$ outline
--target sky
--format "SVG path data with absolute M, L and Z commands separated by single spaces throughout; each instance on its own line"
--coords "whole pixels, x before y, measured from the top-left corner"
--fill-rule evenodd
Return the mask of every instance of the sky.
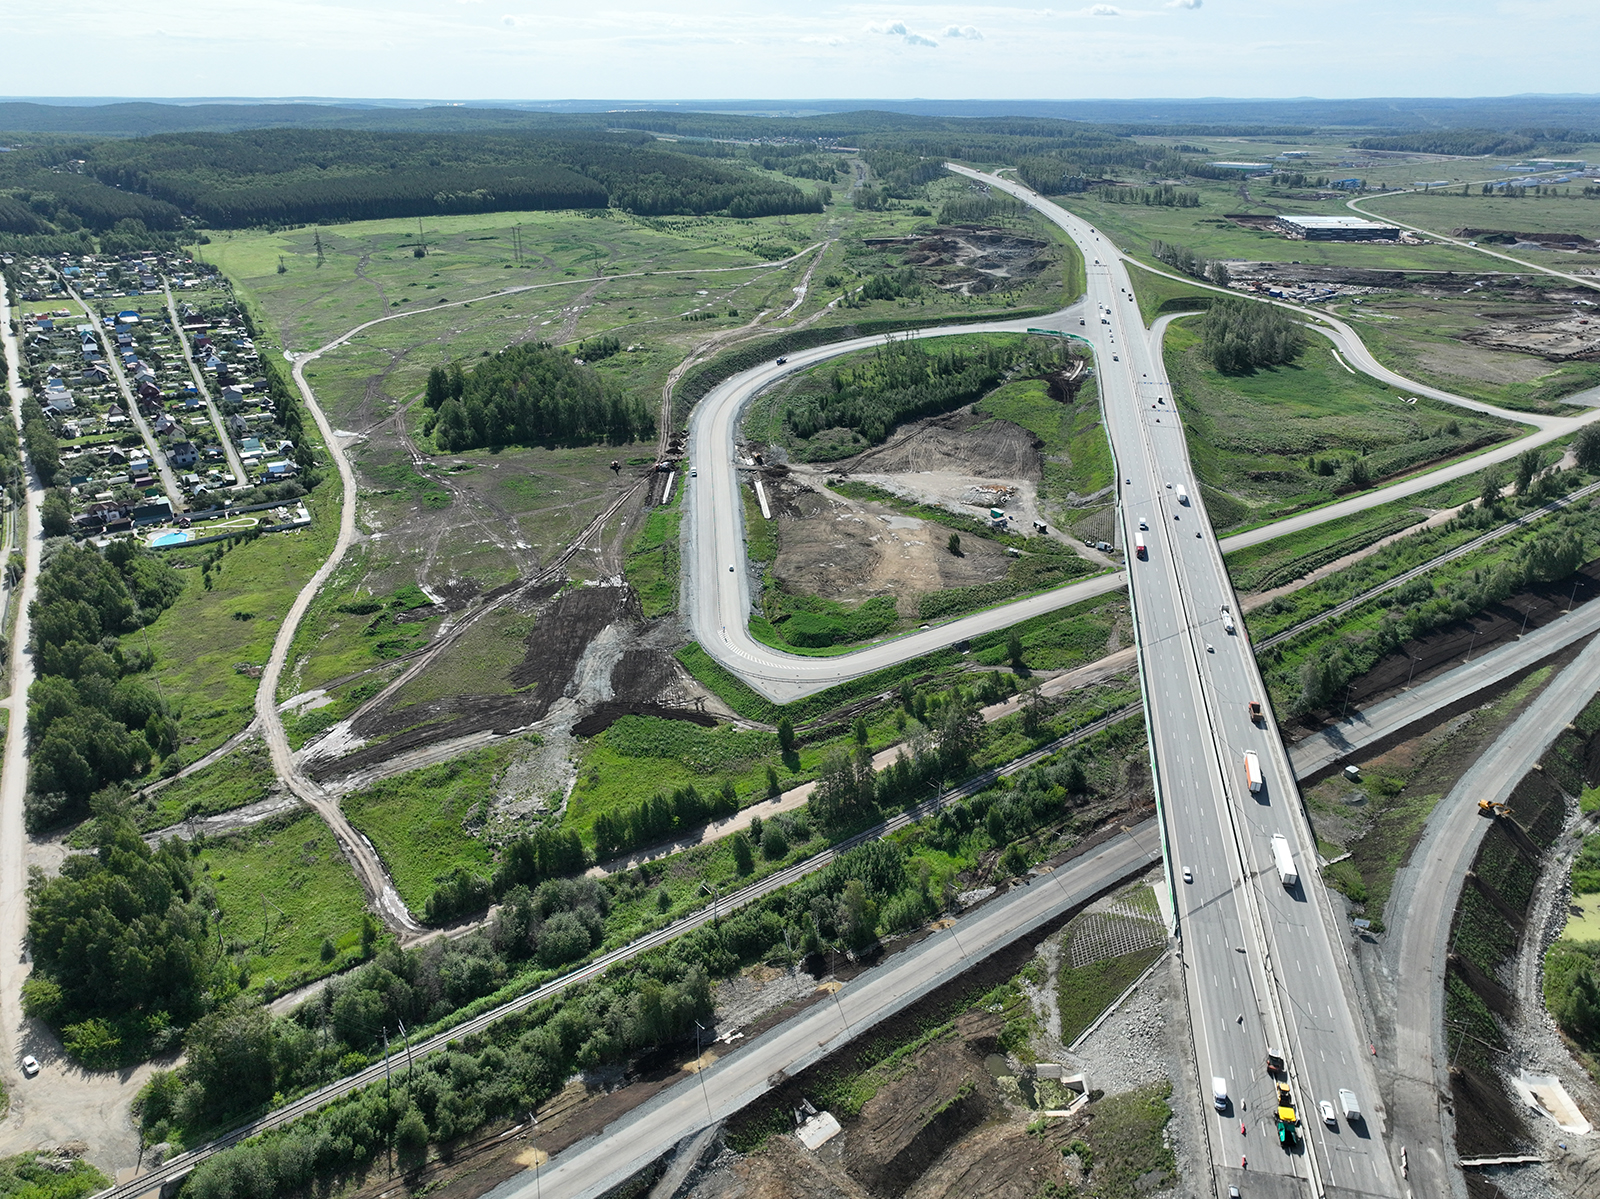
M 1043 99 L 1178 97 L 1265 97 L 1470 96 L 1591 91 L 1600 34 L 1600 1 L 1582 0 L 1097 0 L 1076 6 L 1034 7 L 989 0 L 896 3 L 778 0 L 208 0 L 56 0 L 0 4 L 3 91 L 16 96 L 278 97 L 322 96 L 459 100 L 826 98 Z

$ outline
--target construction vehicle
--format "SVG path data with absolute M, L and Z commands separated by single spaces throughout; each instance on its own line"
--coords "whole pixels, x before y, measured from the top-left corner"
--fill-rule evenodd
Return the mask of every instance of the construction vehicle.
M 1269 1075 L 1275 1075 L 1285 1074 L 1285 1062 L 1282 1054 L 1269 1048 L 1266 1052 L 1266 1068 Z
M 1479 814 L 1491 817 L 1509 817 L 1513 810 L 1508 804 L 1485 799 L 1478 801 Z
M 1277 1117 L 1280 1122 L 1292 1128 L 1298 1124 L 1298 1116 L 1294 1106 L 1290 1088 L 1286 1082 L 1278 1082 L 1276 1086 L 1278 1106 Z

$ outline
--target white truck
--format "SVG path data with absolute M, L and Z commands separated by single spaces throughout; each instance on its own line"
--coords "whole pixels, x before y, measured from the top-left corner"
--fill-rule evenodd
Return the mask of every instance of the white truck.
M 1175 489 L 1177 498 L 1179 503 L 1187 506 L 1190 502 L 1185 487 L 1179 483 Z
M 1339 1096 L 1340 1106 L 1347 1121 L 1357 1122 L 1363 1119 L 1354 1092 L 1348 1089 L 1339 1089 Z
M 1292 853 L 1286 838 L 1280 834 L 1274 834 L 1271 839 L 1274 862 L 1282 884 L 1285 888 L 1294 888 L 1298 883 L 1298 876 Z
M 1212 1076 L 1212 1091 L 1214 1108 L 1220 1112 L 1225 1112 L 1229 1105 L 1229 1097 L 1226 1077 Z
M 1221 607 L 1221 622 L 1226 632 L 1231 635 L 1236 634 L 1236 625 L 1227 604 Z
M 1246 751 L 1244 757 L 1246 776 L 1249 789 L 1252 793 L 1257 793 L 1262 789 L 1263 781 L 1258 755 L 1255 751 Z

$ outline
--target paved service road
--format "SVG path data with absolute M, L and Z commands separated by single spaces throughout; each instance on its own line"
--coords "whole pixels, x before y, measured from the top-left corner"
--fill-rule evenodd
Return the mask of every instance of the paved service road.
M 1397 980 L 1393 1109 L 1391 1115 L 1395 1138 L 1409 1144 L 1410 1183 L 1416 1195 L 1466 1194 L 1459 1170 L 1439 1152 L 1453 1140 L 1442 1126 L 1441 1097 L 1449 1094 L 1444 1016 L 1444 985 L 1451 924 L 1462 882 L 1492 821 L 1478 814 L 1477 800 L 1505 801 L 1553 741 L 1593 698 L 1600 671 L 1600 642 L 1592 643 L 1550 683 L 1507 731 L 1479 757 L 1436 808 L 1408 864 L 1397 875 L 1384 919 L 1400 930 L 1389 973 Z
M 1124 833 L 1065 865 L 973 910 L 954 925 L 845 985 L 834 996 L 762 1035 L 689 1081 L 678 1084 L 602 1131 L 568 1149 L 535 1174 L 526 1171 L 487 1194 L 486 1199 L 571 1199 L 602 1196 L 685 1137 L 744 1108 L 771 1089 L 768 1079 L 780 1071 L 791 1076 L 827 1056 L 877 1023 L 961 976 L 981 959 L 1160 859 L 1160 844 L 1153 820 Z
M 1398 1195 L 1401 1189 L 1382 1142 L 1384 1123 L 1366 1037 L 1360 1027 L 1345 952 L 1327 895 L 1313 876 L 1284 886 L 1273 864 L 1272 837 L 1283 835 L 1299 871 L 1315 871 L 1315 846 L 1280 739 L 1247 716 L 1247 701 L 1267 698 L 1217 543 L 1210 532 L 1164 369 L 1159 336 L 1144 330 L 1122 257 L 1094 228 L 1016 183 L 953 168 L 1011 193 L 1066 230 L 1084 254 L 1102 405 L 1117 467 L 1124 544 L 1146 546 L 1130 563 L 1130 586 L 1170 873 L 1189 869 L 1192 882 L 1174 881 L 1199 1077 L 1226 1079 L 1228 1100 L 1209 1122 L 1214 1190 L 1237 1184 L 1254 1192 Z M 1267 1048 L 1285 1051 L 1306 1150 L 1287 1154 L 1277 1146 L 1273 1083 L 1264 1061 Z M 1355 1090 L 1368 1117 L 1364 1124 L 1327 1127 L 1312 1114 L 1319 1099 L 1336 1103 L 1341 1088 Z M 1246 783 L 1245 753 L 1254 754 L 1260 782 L 1253 792 Z M 1252 1149 L 1247 1177 L 1239 1164 Z
M 1305 778 L 1367 745 L 1398 732 L 1445 706 L 1468 698 L 1479 691 L 1600 630 L 1600 602 L 1591 602 L 1517 640 L 1494 648 L 1453 669 L 1364 710 L 1355 713 L 1293 746 L 1289 753 L 1297 778 Z

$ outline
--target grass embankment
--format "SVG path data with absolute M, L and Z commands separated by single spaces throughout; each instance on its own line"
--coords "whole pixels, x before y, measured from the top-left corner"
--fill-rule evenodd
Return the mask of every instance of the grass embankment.
M 639 597 L 644 617 L 650 619 L 675 611 L 677 607 L 680 570 L 680 529 L 682 512 L 681 499 L 687 477 L 673 480 L 673 493 L 668 504 L 651 509 L 644 522 L 627 544 L 624 561 L 624 575 Z
M 435 889 L 458 865 L 486 878 L 493 856 L 486 834 L 499 783 L 508 762 L 528 745 L 528 737 L 508 739 L 441 764 L 399 774 L 347 794 L 340 805 L 353 827 L 369 838 L 381 857 L 403 899 L 413 911 L 422 912 Z
M 1305 801 L 1319 832 L 1319 847 L 1325 856 L 1338 857 L 1346 848 L 1352 856 L 1325 869 L 1326 882 L 1347 896 L 1380 931 L 1396 873 L 1406 863 L 1431 814 L 1471 763 L 1519 714 L 1553 676 L 1553 668 L 1544 667 L 1533 672 L 1484 708 L 1476 710 L 1464 722 L 1452 722 L 1425 736 L 1409 751 L 1387 754 L 1364 767 L 1362 779 L 1353 782 L 1337 774 L 1307 791 Z
M 970 670 L 969 663 L 992 666 L 1008 662 L 1006 646 L 1012 629 L 1016 629 L 1024 647 L 1023 662 L 1036 670 L 1066 669 L 1093 661 L 1126 643 L 1132 644 L 1126 595 L 1120 592 L 1090 599 L 973 639 L 966 655 L 952 649 L 924 655 L 786 704 L 777 704 L 760 695 L 694 643 L 677 652 L 677 658 L 693 676 L 741 716 L 773 725 L 785 714 L 797 725 L 864 697 L 895 688 L 906 678 L 925 685 L 937 680 L 947 681 Z
M 1074 918 L 1062 933 L 1062 964 L 1058 973 L 1056 999 L 1060 1017 L 1060 1043 L 1069 1045 L 1136 981 L 1143 972 L 1165 952 L 1165 936 L 1159 925 L 1160 913 L 1150 887 L 1141 886 L 1119 896 L 1122 901 L 1145 913 L 1155 933 L 1148 938 L 1153 944 L 1133 952 L 1104 957 L 1073 967 L 1074 941 L 1093 932 L 1103 932 L 1101 925 L 1110 920 L 1131 925 L 1141 923 L 1137 918 L 1123 914 L 1087 913 Z
M 111 1186 L 113 1181 L 83 1159 L 33 1152 L 0 1159 L 0 1195 L 7 1199 L 83 1199 Z
M 1292 364 L 1227 375 L 1217 370 L 1206 357 L 1197 329 L 1175 325 L 1166 335 L 1165 361 L 1182 416 L 1194 470 L 1204 488 L 1209 518 L 1219 533 L 1269 522 L 1358 493 L 1430 465 L 1438 465 L 1519 434 L 1521 427 L 1423 398 L 1414 403 L 1363 375 L 1349 373 L 1313 343 Z
M 1143 322 L 1147 327 L 1152 325 L 1159 316 L 1171 313 L 1196 311 L 1206 309 L 1220 294 L 1196 283 L 1191 284 L 1163 275 L 1134 263 L 1127 263 L 1127 269 Z M 1169 266 L 1160 269 L 1175 273 Z
M 194 843 L 203 880 L 214 889 L 222 916 L 218 932 L 232 953 L 243 953 L 242 968 L 248 972 L 250 988 L 268 998 L 359 961 L 364 894 L 330 830 L 316 815 L 304 811 L 255 826 L 245 831 Z

